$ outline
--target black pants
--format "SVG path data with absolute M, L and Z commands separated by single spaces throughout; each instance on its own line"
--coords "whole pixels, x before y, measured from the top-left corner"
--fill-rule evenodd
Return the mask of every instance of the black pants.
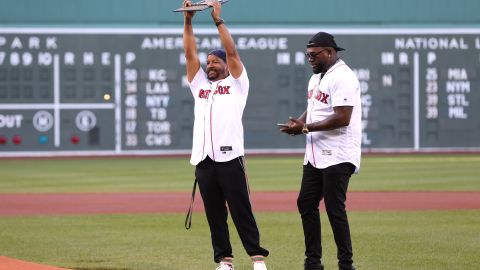
M 350 163 L 343 163 L 331 166 L 324 169 L 318 169 L 309 164 L 303 166 L 303 174 L 301 188 L 297 203 L 298 208 L 301 215 L 305 239 L 305 243 L 306 249 L 305 254 L 307 258 L 306 260 L 312 263 L 320 263 L 322 258 L 321 227 L 319 209 L 320 200 L 324 199 L 326 210 L 332 229 L 337 248 L 337 256 L 340 268 L 350 269 L 353 262 L 352 257 L 352 247 L 349 226 L 345 206 L 347 188 L 351 174 L 354 172 L 355 166 Z
M 214 261 L 218 263 L 223 257 L 233 257 L 228 228 L 227 219 L 229 210 L 243 245 L 249 256 L 259 255 L 268 256 L 269 252 L 259 245 L 260 238 L 259 233 L 250 202 L 247 180 L 243 167 L 243 160 L 239 157 L 227 162 L 214 162 L 208 157 L 196 166 L 195 175 L 198 181 L 200 192 L 203 200 L 207 218 L 209 224 L 214 255 Z M 228 211 L 226 204 L 228 204 Z

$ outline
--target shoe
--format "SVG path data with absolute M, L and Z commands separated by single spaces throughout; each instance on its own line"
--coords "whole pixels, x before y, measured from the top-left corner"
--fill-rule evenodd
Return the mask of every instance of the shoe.
M 305 261 L 304 266 L 304 270 L 324 270 L 324 266 L 320 263 L 313 263 L 306 260 Z
M 220 262 L 220 265 L 215 269 L 218 270 L 234 270 L 234 268 L 233 264 L 224 262 Z
M 338 269 L 343 270 L 355 270 L 357 269 L 353 266 L 352 266 L 345 268 L 346 267 L 341 267 Z
M 265 264 L 265 262 L 261 261 L 256 261 L 258 262 L 254 262 L 253 265 L 253 270 L 267 270 L 267 268 Z

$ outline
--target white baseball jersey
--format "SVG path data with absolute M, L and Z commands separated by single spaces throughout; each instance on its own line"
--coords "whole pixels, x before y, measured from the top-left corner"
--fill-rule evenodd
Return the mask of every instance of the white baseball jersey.
M 308 89 L 308 101 L 306 122 L 311 123 L 321 121 L 335 113 L 333 108 L 339 106 L 353 106 L 353 109 L 349 125 L 334 130 L 324 131 L 315 131 L 311 132 L 306 135 L 306 150 L 304 160 L 304 164 L 310 163 L 313 166 L 320 169 L 345 162 L 349 162 L 355 165 L 357 173 L 360 167 L 362 126 L 361 119 L 361 98 L 359 81 L 351 69 L 346 65 L 344 61 L 340 60 L 325 73 L 322 79 L 320 74 L 313 74 L 309 82 Z
M 190 163 L 196 165 L 206 158 L 207 154 L 212 160 L 219 162 L 225 162 L 244 155 L 244 139 L 242 119 L 243 113 L 246 104 L 249 88 L 249 81 L 245 67 L 243 67 L 243 71 L 239 78 L 235 79 L 230 75 L 225 79 L 212 82 L 208 80 L 207 75 L 201 67 L 189 85 L 195 100 L 193 138 L 192 152 Z

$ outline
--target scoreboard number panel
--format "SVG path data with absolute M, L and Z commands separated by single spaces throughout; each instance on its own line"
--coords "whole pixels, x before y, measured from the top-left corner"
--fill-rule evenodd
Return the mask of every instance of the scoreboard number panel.
M 190 152 L 193 126 L 193 100 L 185 76 L 185 62 L 181 29 L 53 29 L 0 28 L 0 156 L 54 155 L 169 154 L 186 154 Z M 363 133 L 362 146 L 364 151 L 480 151 L 480 29 L 331 29 L 339 45 L 347 49 L 339 54 L 355 72 L 361 84 Z M 294 139 L 279 133 L 275 123 L 282 123 L 290 116 L 300 116 L 306 108 L 306 87 L 312 71 L 304 55 L 306 41 L 318 31 L 301 29 L 235 29 L 230 30 L 250 78 L 250 94 L 244 114 L 245 143 L 247 151 L 263 153 L 303 152 L 304 140 L 299 137 Z M 199 29 L 196 33 L 200 60 L 204 67 L 208 51 L 220 48 L 221 43 L 215 29 Z

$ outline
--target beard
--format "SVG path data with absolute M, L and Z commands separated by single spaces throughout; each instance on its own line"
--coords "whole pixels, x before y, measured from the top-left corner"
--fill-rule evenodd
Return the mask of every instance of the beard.
M 318 66 L 313 66 L 312 69 L 313 73 L 316 74 L 322 73 L 322 69 Z
M 219 75 L 218 71 L 210 69 L 211 70 L 207 70 L 207 78 L 211 81 L 215 81 L 219 76 Z M 209 72 L 214 71 L 211 73 Z
M 319 63 L 317 64 L 313 66 L 312 65 L 312 70 L 314 74 L 317 74 L 325 72 L 326 69 L 324 64 L 323 63 Z

